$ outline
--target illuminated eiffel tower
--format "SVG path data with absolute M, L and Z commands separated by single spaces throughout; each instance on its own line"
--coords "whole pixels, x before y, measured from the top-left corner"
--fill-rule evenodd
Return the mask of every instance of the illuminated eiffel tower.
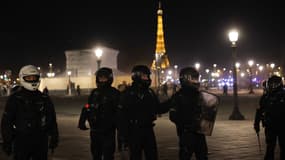
M 166 52 L 164 39 L 163 24 L 163 11 L 161 6 L 161 2 L 159 0 L 159 7 L 157 11 L 157 29 L 156 40 L 156 44 L 155 57 L 152 63 L 151 69 L 152 68 L 156 73 L 155 80 L 155 86 L 160 86 L 162 77 L 161 75 L 161 71 L 162 71 L 170 66 L 169 60 L 167 55 Z

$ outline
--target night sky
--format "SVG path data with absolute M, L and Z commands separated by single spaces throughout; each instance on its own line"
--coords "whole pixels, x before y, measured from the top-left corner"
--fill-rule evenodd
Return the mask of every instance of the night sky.
M 128 72 L 134 64 L 150 64 L 154 56 L 155 48 L 157 18 L 156 14 L 158 3 L 154 0 L 141 0 L 130 3 L 131 1 L 87 3 L 80 2 L 72 4 L 24 4 L 2 5 L 0 9 L 0 72 L 10 68 L 16 74 L 22 65 L 31 64 L 37 65 L 44 69 L 48 69 L 48 63 L 52 62 L 55 68 L 65 71 L 65 50 L 93 48 L 97 45 L 104 45 L 119 50 L 118 65 L 120 70 Z M 284 8 L 268 4 L 236 4 L 232 3 L 222 4 L 200 4 L 176 0 L 164 0 L 162 5 L 164 12 L 164 28 L 167 52 L 171 65 L 177 64 L 180 66 L 193 65 L 194 62 L 199 61 L 201 65 L 207 67 L 215 63 L 226 67 L 230 65 L 231 56 L 230 43 L 227 36 L 229 29 L 236 28 L 240 33 L 238 44 L 238 59 L 244 62 L 251 58 L 261 63 L 268 63 L 273 62 L 284 66 L 285 37 Z

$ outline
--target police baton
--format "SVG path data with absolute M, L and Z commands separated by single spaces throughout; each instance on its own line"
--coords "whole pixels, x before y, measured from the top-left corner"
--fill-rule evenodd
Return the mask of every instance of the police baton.
M 261 144 L 260 139 L 259 132 L 255 133 L 257 134 L 257 138 L 259 147 L 259 151 L 261 154 Z

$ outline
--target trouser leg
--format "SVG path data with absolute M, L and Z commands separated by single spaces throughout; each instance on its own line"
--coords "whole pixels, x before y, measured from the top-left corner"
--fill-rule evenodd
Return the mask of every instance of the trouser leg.
M 272 131 L 268 129 L 265 129 L 266 146 L 266 151 L 265 155 L 264 160 L 274 160 L 274 152 L 276 144 L 276 139 L 277 135 Z
M 157 148 L 155 135 L 153 129 L 154 128 L 147 128 L 146 130 L 145 128 L 145 133 L 142 143 L 143 141 L 143 146 L 145 155 L 145 159 L 148 160 L 157 160 L 158 158 Z

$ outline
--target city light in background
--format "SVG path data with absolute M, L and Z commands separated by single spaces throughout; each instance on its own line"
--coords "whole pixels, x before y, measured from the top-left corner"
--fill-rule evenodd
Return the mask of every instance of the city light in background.
M 47 77 L 51 78 L 54 77 L 55 77 L 55 72 L 53 70 L 53 64 L 51 63 L 49 63 L 49 72 L 47 73 Z
M 97 70 L 100 69 L 101 65 L 101 57 L 103 54 L 103 50 L 100 48 L 96 48 L 94 51 L 95 55 L 97 59 Z
M 239 88 L 243 88 L 245 89 L 249 88 L 251 78 L 253 88 L 262 88 L 261 83 L 268 78 L 271 74 L 277 75 L 283 77 L 282 69 L 279 65 L 277 68 L 275 63 L 270 63 L 270 65 L 267 65 L 269 67 L 263 67 L 267 64 L 258 63 L 253 60 L 250 60 L 246 62 L 236 62 L 235 65 L 237 69 L 237 81 Z M 225 66 L 222 64 L 212 64 L 213 68 L 205 68 L 201 63 L 195 62 L 194 66 L 200 73 L 202 86 L 206 86 L 214 88 L 221 89 L 225 84 L 229 86 L 229 89 L 232 89 L 233 85 L 233 74 L 232 70 L 224 67 L 217 67 L 220 66 Z M 178 70 L 177 71 L 178 66 L 174 64 L 174 66 L 166 71 L 161 71 L 162 80 L 162 84 L 168 82 L 172 82 L 179 83 Z M 250 69 L 251 71 L 253 73 L 250 73 Z

